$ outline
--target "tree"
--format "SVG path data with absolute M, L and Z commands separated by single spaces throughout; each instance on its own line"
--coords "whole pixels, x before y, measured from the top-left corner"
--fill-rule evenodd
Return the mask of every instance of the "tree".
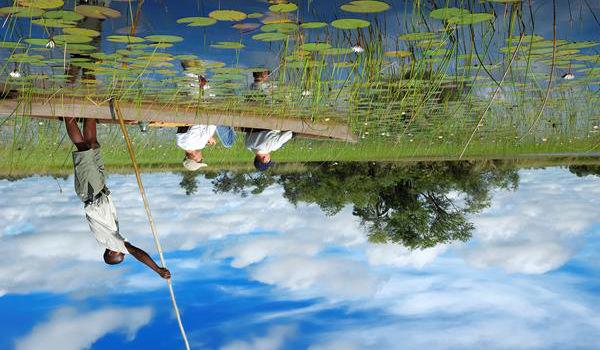
M 194 172 L 186 171 L 185 172 L 181 172 L 182 178 L 181 182 L 179 184 L 181 188 L 185 190 L 186 195 L 191 195 L 196 193 L 198 186 L 196 178 L 198 176 L 198 172 Z
M 372 242 L 395 242 L 413 249 L 430 247 L 443 243 L 468 240 L 471 236 L 473 228 L 468 216 L 490 205 L 491 190 L 496 188 L 515 189 L 519 183 L 517 170 L 500 162 L 446 162 L 406 164 L 397 163 L 350 162 L 346 163 L 330 163 L 308 164 L 306 172 L 280 175 L 276 180 L 284 189 L 284 197 L 294 204 L 302 202 L 316 204 L 328 215 L 335 215 L 347 205 L 353 205 L 353 214 L 360 219 Z M 253 187 L 252 193 L 258 193 L 275 181 L 275 176 L 270 176 L 271 180 L 262 180 L 264 187 L 258 186 L 246 175 L 228 175 L 213 182 L 218 191 L 242 193 L 246 187 Z

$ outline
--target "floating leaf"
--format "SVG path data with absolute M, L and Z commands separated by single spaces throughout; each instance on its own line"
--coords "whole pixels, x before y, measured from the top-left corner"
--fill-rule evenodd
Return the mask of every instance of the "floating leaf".
M 332 46 L 328 43 L 318 42 L 320 43 L 306 43 L 301 45 L 301 49 L 308 51 L 321 51 L 332 48 L 330 47 Z
M 327 26 L 327 23 L 321 22 L 308 22 L 300 24 L 302 25 L 300 26 L 305 29 L 316 29 L 323 28 Z
M 148 41 L 160 43 L 174 43 L 183 41 L 183 38 L 179 36 L 171 35 L 153 35 L 149 36 L 146 36 L 144 39 Z
M 0 48 L 5 48 L 14 49 L 21 48 L 25 48 L 25 45 L 21 43 L 17 42 L 4 42 L 0 41 Z
M 272 5 L 269 7 L 269 11 L 277 13 L 283 13 L 295 11 L 298 9 L 297 5 L 293 3 L 281 3 L 283 4 L 278 4 Z
M 146 41 L 142 38 L 133 36 L 123 35 L 111 35 L 106 38 L 107 41 L 119 43 L 140 43 Z
M 53 37 L 53 40 L 58 44 L 66 43 L 69 44 L 80 44 L 87 43 L 93 40 L 91 38 L 87 36 L 79 35 L 66 34 L 64 35 L 58 35 Z
M 177 20 L 176 22 L 182 24 L 180 23 L 185 23 L 189 26 L 195 27 L 196 26 L 209 26 L 214 24 L 218 21 L 216 19 L 208 17 L 185 17 Z
M 52 9 L 60 7 L 64 5 L 64 4 L 63 0 L 18 0 L 18 4 L 24 7 L 30 7 L 44 9 Z
M 25 42 L 32 45 L 42 46 L 46 46 L 49 40 L 50 39 L 36 38 L 27 38 L 23 40 L 25 41 Z
M 474 14 L 463 15 L 455 17 L 448 19 L 448 24 L 461 25 L 470 25 L 479 23 L 487 21 L 491 21 L 495 19 L 494 15 L 487 13 L 472 13 Z
M 209 17 L 221 21 L 241 21 L 247 18 L 247 16 L 244 12 L 233 10 L 216 10 L 209 13 Z
M 120 12 L 116 10 L 112 9 L 108 7 L 89 5 L 80 5 L 75 7 L 75 12 L 86 17 L 100 19 L 115 18 L 120 17 Z
M 244 31 L 248 31 L 256 29 L 261 26 L 260 25 L 259 23 L 237 23 L 232 26 L 232 27 L 239 30 Z
M 331 47 L 333 48 L 328 48 L 322 51 L 321 53 L 324 55 L 344 55 L 352 53 L 354 51 L 350 48 L 335 48 Z
M 432 18 L 440 20 L 447 20 L 454 17 L 459 17 L 469 15 L 471 14 L 471 12 L 465 9 L 457 8 L 442 8 L 431 11 L 429 15 Z
M 390 57 L 396 57 L 400 58 L 409 57 L 412 55 L 411 52 L 402 50 L 397 50 L 399 51 L 388 51 L 384 53 L 385 56 Z
M 361 13 L 374 13 L 386 11 L 390 8 L 390 5 L 386 3 L 381 1 L 363 0 L 356 0 L 358 1 L 353 1 L 340 7 L 344 11 L 348 12 Z
M 297 24 L 293 23 L 274 23 L 272 24 L 266 24 L 261 27 L 261 31 L 266 32 L 274 32 L 276 31 L 284 33 L 292 33 L 298 30 L 299 26 Z
M 264 16 L 264 14 L 256 12 L 255 13 L 251 13 L 247 15 L 247 18 L 256 19 L 256 18 L 260 18 Z
M 267 33 L 260 33 L 253 36 L 252 39 L 259 41 L 271 42 L 274 41 L 279 41 L 287 39 L 288 35 L 278 32 L 269 32 Z
M 78 21 L 84 18 L 85 17 L 73 11 L 61 10 L 56 10 L 54 11 L 49 11 L 43 14 L 43 17 L 49 19 L 60 19 L 64 21 L 69 21 L 73 22 Z
M 70 27 L 72 28 L 65 28 L 64 27 L 63 32 L 67 34 L 80 35 L 91 37 L 96 37 L 100 36 L 101 33 L 95 30 L 84 28 Z
M 43 16 L 44 10 L 38 8 L 28 7 L 14 7 L 6 7 L 0 8 L 0 15 L 11 15 L 14 17 L 30 18 L 34 17 L 38 17 Z
M 339 19 L 334 21 L 330 24 L 335 28 L 348 30 L 368 27 L 371 24 L 368 21 L 359 19 Z
M 60 28 L 76 27 L 76 22 L 71 21 L 67 21 L 60 19 L 54 19 L 40 18 L 38 19 L 31 20 L 32 25 L 33 24 L 40 25 L 45 27 Z
M 416 33 L 411 33 L 400 35 L 399 39 L 401 40 L 408 41 L 418 41 L 431 40 L 435 40 L 438 38 L 437 34 L 430 32 L 420 32 Z

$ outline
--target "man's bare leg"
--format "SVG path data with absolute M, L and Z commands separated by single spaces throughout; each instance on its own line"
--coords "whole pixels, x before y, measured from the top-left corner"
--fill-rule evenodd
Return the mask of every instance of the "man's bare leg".
M 96 129 L 97 120 L 95 119 L 86 118 L 84 121 L 84 131 L 83 136 L 84 140 L 88 147 L 92 149 L 96 149 L 100 147 L 100 146 L 97 140 Z
M 78 151 L 85 151 L 91 148 L 87 145 L 75 118 L 69 117 L 65 117 L 64 120 L 68 136 L 76 147 Z

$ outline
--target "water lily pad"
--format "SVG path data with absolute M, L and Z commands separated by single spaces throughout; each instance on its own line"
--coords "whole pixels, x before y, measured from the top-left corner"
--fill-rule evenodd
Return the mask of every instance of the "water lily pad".
M 241 31 L 250 31 L 258 28 L 261 26 L 260 23 L 257 23 L 252 22 L 248 23 L 237 23 L 232 26 L 234 28 Z
M 325 49 L 320 52 L 324 55 L 330 55 L 328 56 L 335 55 L 343 55 L 350 54 L 354 51 L 350 48 L 336 48 L 333 47 Z
M 431 11 L 429 15 L 432 18 L 440 20 L 447 20 L 454 17 L 459 17 L 469 15 L 471 14 L 471 12 L 465 9 L 457 8 L 442 8 Z
M 73 21 L 66 21 L 62 19 L 54 19 L 41 18 L 37 19 L 31 20 L 31 23 L 36 25 L 40 25 L 45 27 L 58 28 L 62 28 L 75 27 L 77 23 Z
M 17 7 L 12 6 L 0 8 L 0 15 L 12 15 L 13 17 L 26 18 L 39 17 L 44 14 L 44 10 L 38 8 L 28 7 Z
M 83 16 L 73 11 L 61 10 L 57 10 L 53 11 L 49 11 L 43 14 L 43 17 L 49 19 L 60 19 L 64 21 L 71 21 L 73 22 L 78 21 L 84 18 Z
M 64 27 L 63 32 L 67 34 L 77 35 L 81 35 L 91 37 L 96 37 L 100 36 L 101 33 L 95 30 L 84 28 L 72 27 L 70 28 L 65 28 Z
M 384 54 L 385 56 L 390 57 L 396 57 L 400 58 L 409 57 L 412 55 L 411 52 L 402 50 L 398 50 L 396 51 L 386 51 Z
M 288 35 L 278 32 L 269 32 L 267 33 L 260 33 L 253 36 L 252 39 L 259 41 L 269 42 L 278 41 L 284 40 L 288 38 Z
M 247 16 L 244 12 L 233 10 L 216 10 L 209 13 L 209 17 L 220 21 L 241 21 L 247 18 Z
M 111 35 L 106 38 L 107 41 L 119 43 L 140 43 L 146 41 L 142 38 L 133 36 L 125 35 Z
M 419 32 L 415 33 L 409 33 L 398 36 L 400 40 L 409 41 L 417 41 L 432 40 L 436 40 L 438 37 L 438 35 L 434 33 L 430 32 Z
M 245 47 L 246 46 L 239 42 L 218 42 L 216 43 L 211 45 L 211 47 L 215 48 L 224 49 L 241 49 Z
M 183 38 L 179 36 L 171 35 L 153 35 L 149 36 L 146 36 L 144 39 L 148 41 L 160 43 L 174 43 L 183 41 Z
M 88 51 L 92 51 L 97 50 L 97 47 L 88 44 L 72 43 L 74 44 L 69 43 L 68 46 L 68 51 L 72 52 L 77 51 L 81 52 Z
M 49 40 L 48 38 L 28 38 L 24 39 L 24 43 L 25 42 L 32 45 L 41 46 L 45 46 L 48 44 Z
M 269 7 L 269 11 L 277 13 L 283 13 L 295 11 L 299 8 L 297 5 L 293 3 L 281 3 L 283 4 L 278 4 L 272 5 Z
M 485 13 L 471 13 L 473 14 L 463 15 L 451 18 L 446 21 L 450 24 L 459 25 L 470 25 L 488 21 L 492 21 L 495 18 L 493 14 Z
M 120 17 L 120 12 L 116 10 L 112 9 L 108 7 L 89 5 L 80 5 L 75 7 L 75 12 L 86 17 L 100 19 L 115 18 Z
M 263 13 L 255 12 L 256 13 L 251 13 L 247 15 L 247 19 L 248 18 L 254 19 L 263 17 L 264 15 Z
M 336 28 L 341 29 L 347 30 L 363 28 L 370 26 L 370 22 L 360 19 L 352 19 L 348 18 L 346 19 L 339 19 L 332 22 L 331 25 Z
M 381 1 L 365 0 L 356 0 L 358 1 L 353 1 L 340 7 L 344 11 L 348 12 L 361 13 L 374 13 L 386 11 L 390 8 L 390 5 L 386 3 Z
M 182 24 L 188 24 L 188 26 L 209 26 L 214 24 L 218 21 L 216 19 L 208 17 L 185 17 L 177 20 L 176 22 Z
M 332 46 L 328 43 L 319 42 L 317 43 L 306 43 L 301 45 L 301 49 L 312 52 L 315 51 L 321 51 L 332 48 L 330 47 Z
M 297 24 L 293 23 L 274 23 L 272 24 L 266 24 L 261 27 L 261 31 L 266 32 L 274 32 L 276 31 L 284 33 L 292 33 L 298 30 L 299 26 Z
M 153 43 L 148 45 L 148 47 L 153 48 L 164 49 L 172 47 L 174 45 L 171 43 L 164 43 L 161 42 L 157 43 Z
M 25 45 L 21 43 L 17 42 L 4 42 L 0 41 L 0 48 L 16 49 L 19 48 L 25 48 Z
M 64 35 L 58 35 L 53 37 L 54 41 L 58 44 L 64 44 L 62 43 L 73 44 L 80 44 L 87 43 L 93 40 L 92 39 L 92 38 L 82 35 L 78 35 L 66 34 Z
M 300 24 L 302 25 L 300 26 L 305 29 L 316 29 L 323 28 L 327 26 L 327 23 L 321 22 L 308 22 Z

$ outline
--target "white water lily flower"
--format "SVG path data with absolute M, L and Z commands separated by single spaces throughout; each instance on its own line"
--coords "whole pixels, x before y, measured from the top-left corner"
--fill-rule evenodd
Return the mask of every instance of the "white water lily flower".
M 356 45 L 352 47 L 352 51 L 355 53 L 359 54 L 363 52 L 364 52 L 364 47 L 363 49 L 360 45 Z
M 565 74 L 561 77 L 565 80 L 573 80 L 575 77 L 575 75 L 571 73 L 566 73 L 568 74 Z
M 49 39 L 46 45 L 45 44 L 46 48 L 50 48 L 51 49 L 55 48 L 55 44 L 56 45 L 54 40 L 53 39 Z
M 19 78 L 21 77 L 21 73 L 17 70 L 16 69 L 14 70 L 8 74 L 11 76 L 9 77 L 16 78 L 14 79 Z

